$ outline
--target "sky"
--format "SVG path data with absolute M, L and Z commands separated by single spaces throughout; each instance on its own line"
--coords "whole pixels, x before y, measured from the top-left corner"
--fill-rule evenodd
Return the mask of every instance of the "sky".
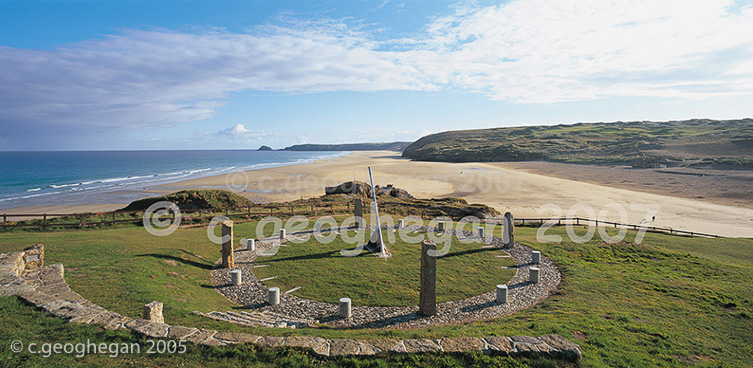
M 65 1 L 0 0 L 0 150 L 257 149 L 261 144 L 280 149 L 294 144 L 411 141 L 432 133 L 460 129 L 638 120 L 664 121 L 696 118 L 733 119 L 753 117 L 753 1 L 656 0 L 644 1 L 609 0 L 411 1 L 404 0 L 290 1 L 195 1 L 191 0 Z

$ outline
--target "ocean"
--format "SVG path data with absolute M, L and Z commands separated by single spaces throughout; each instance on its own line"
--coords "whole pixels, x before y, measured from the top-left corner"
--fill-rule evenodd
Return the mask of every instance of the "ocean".
M 306 152 L 239 150 L 179 150 L 173 151 L 66 151 L 44 152 L 0 152 L 0 209 L 23 206 L 87 204 L 94 203 L 126 203 L 150 195 L 137 192 L 150 186 L 233 172 L 306 163 L 316 160 L 338 157 L 347 152 Z

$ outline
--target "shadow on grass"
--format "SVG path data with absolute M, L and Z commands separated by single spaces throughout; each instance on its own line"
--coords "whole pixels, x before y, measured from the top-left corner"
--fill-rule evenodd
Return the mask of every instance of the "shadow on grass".
M 333 250 L 335 251 L 324 252 L 312 254 L 281 258 L 275 259 L 262 259 L 264 264 L 269 263 L 287 261 L 291 261 L 308 260 L 329 258 L 342 257 L 339 250 Z M 371 255 L 371 253 L 367 252 L 362 252 L 355 257 L 361 257 Z
M 213 270 L 213 265 L 207 264 L 185 259 L 178 257 L 169 255 L 161 254 L 153 254 L 146 253 L 148 254 L 139 254 L 134 257 L 151 257 L 160 259 L 171 260 L 185 264 L 190 266 L 204 269 L 209 270 Z
M 475 248 L 477 249 L 472 249 L 463 251 L 450 253 L 445 255 L 439 258 L 449 258 L 453 257 L 466 255 L 479 253 L 489 251 L 495 251 L 499 249 L 497 248 Z

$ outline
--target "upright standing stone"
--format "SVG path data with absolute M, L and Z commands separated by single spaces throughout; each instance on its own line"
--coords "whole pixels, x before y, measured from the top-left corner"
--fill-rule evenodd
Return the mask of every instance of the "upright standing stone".
M 357 198 L 355 199 L 354 212 L 354 216 L 356 220 L 356 225 L 358 229 L 363 228 L 364 224 L 363 223 L 363 206 L 361 198 Z
M 436 244 L 429 240 L 424 240 L 422 243 L 420 279 L 420 287 L 419 310 L 420 314 L 426 316 L 432 316 L 436 314 L 436 257 L 428 253 L 436 254 Z
M 350 318 L 352 314 L 351 299 L 349 298 L 340 298 L 339 301 L 339 316 L 344 319 Z
M 534 283 L 535 284 L 539 283 L 540 279 L 540 269 L 535 267 L 530 267 L 529 270 L 529 279 L 530 283 Z
M 223 241 L 222 248 L 222 268 L 234 268 L 233 240 L 233 222 L 230 220 L 226 220 L 222 222 L 222 237 Z
M 507 304 L 508 289 L 507 285 L 499 284 L 496 287 L 496 300 L 497 304 Z
M 504 216 L 505 220 L 504 221 L 504 227 L 503 232 L 504 230 L 503 238 L 504 248 L 510 249 L 514 247 L 514 220 L 513 216 L 510 212 L 506 212 Z
M 442 232 L 445 230 L 445 222 L 443 221 L 438 221 L 437 227 L 437 231 Z
M 153 322 L 164 323 L 163 313 L 163 303 L 155 301 L 151 302 L 151 303 L 144 305 L 142 316 L 143 320 L 148 320 Z
M 286 236 L 286 229 L 281 229 L 280 232 L 279 237 L 280 235 L 280 241 L 284 241 L 284 240 Z
M 250 251 L 254 251 L 256 250 L 255 243 L 255 239 L 247 239 L 247 250 Z
M 242 281 L 241 270 L 234 270 L 230 272 L 231 276 L 231 283 L 233 286 L 237 286 L 241 285 Z
M 532 251 L 531 258 L 532 258 L 531 263 L 534 264 L 540 264 L 541 260 L 541 255 L 540 251 Z
M 400 229 L 404 227 L 404 219 L 398 219 L 397 228 Z
M 268 301 L 269 305 L 274 306 L 279 304 L 280 302 L 280 291 L 279 287 L 272 287 L 268 289 Z
M 483 239 L 484 237 L 484 232 L 486 230 L 482 227 L 478 227 L 478 236 Z

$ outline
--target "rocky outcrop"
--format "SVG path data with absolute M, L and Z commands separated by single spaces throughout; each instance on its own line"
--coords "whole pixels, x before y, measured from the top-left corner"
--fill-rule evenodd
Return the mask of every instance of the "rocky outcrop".
M 364 182 L 358 181 L 348 181 L 339 185 L 325 188 L 325 195 L 350 194 L 361 196 L 365 196 L 371 198 L 372 194 L 371 185 Z

